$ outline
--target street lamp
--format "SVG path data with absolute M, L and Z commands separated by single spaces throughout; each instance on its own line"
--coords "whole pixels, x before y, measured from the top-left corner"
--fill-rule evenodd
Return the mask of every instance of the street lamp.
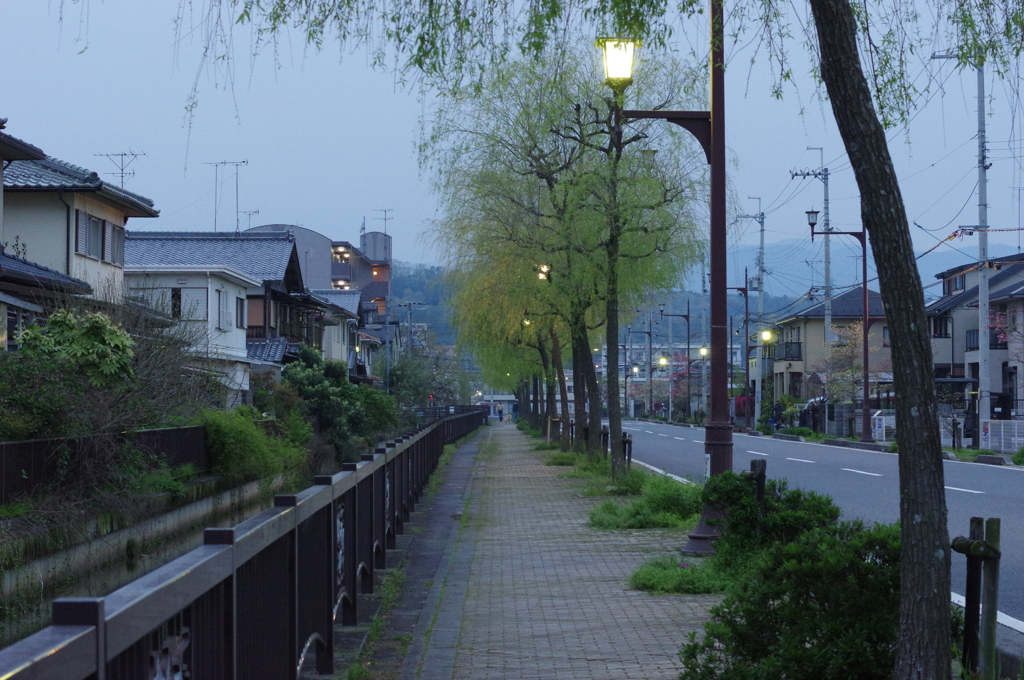
M 744 286 L 740 287 L 730 287 L 729 290 L 735 290 L 742 294 L 744 298 L 745 307 L 744 322 L 744 363 L 745 367 L 744 376 L 745 383 L 743 393 L 745 400 L 748 395 L 749 383 L 749 295 L 748 285 L 747 270 L 745 267 L 744 274 Z M 751 426 L 751 421 L 750 404 L 745 404 L 745 425 L 748 430 Z M 730 360 L 733 355 L 730 348 Z
M 626 88 L 632 84 L 632 75 L 635 57 L 635 50 L 641 46 L 641 41 L 629 38 L 598 37 L 595 45 L 602 50 L 604 70 L 606 78 L 605 83 L 620 97 Z
M 687 299 L 687 314 L 668 314 L 664 313 L 665 303 L 659 303 L 661 317 L 671 316 L 683 318 L 687 323 L 686 342 L 687 346 L 686 353 L 686 399 L 684 412 L 687 418 L 689 416 L 690 400 L 690 364 L 691 360 L 690 347 L 690 301 Z M 672 421 L 672 409 L 671 382 L 670 380 L 669 403 L 669 420 Z M 669 323 L 670 350 L 673 349 L 671 340 L 672 334 L 672 325 Z
M 874 442 L 870 425 L 869 396 L 869 325 L 870 321 L 869 312 L 869 296 L 867 276 L 867 235 L 866 228 L 862 226 L 861 231 L 853 232 L 840 232 L 829 230 L 828 235 L 848 235 L 857 238 L 862 245 L 863 317 L 862 339 L 863 363 L 863 393 L 861 442 Z M 813 210 L 806 211 L 809 226 L 811 230 L 812 243 L 815 235 L 822 232 L 815 232 L 819 211 Z
M 728 313 L 727 276 L 727 260 L 725 100 L 724 72 L 725 68 L 724 0 L 709 0 L 709 34 L 710 111 L 623 111 L 616 114 L 616 129 L 621 135 L 621 114 L 631 118 L 661 119 L 680 126 L 692 133 L 704 149 L 710 168 L 710 229 L 709 240 L 711 308 L 712 382 L 710 420 L 705 429 L 705 447 L 710 475 L 716 475 L 733 469 L 733 429 L 729 419 L 727 387 L 727 319 Z M 683 549 L 684 553 L 708 554 L 714 552 L 712 541 L 720 534 L 711 519 L 721 519 L 721 513 L 710 506 L 702 509 L 700 521 Z M 617 83 L 608 82 L 614 90 Z M 606 77 L 614 74 L 606 71 Z
M 707 357 L 710 353 L 710 349 L 706 346 L 701 346 L 698 351 L 701 358 L 702 367 L 701 401 L 701 410 L 707 418 L 708 409 L 707 406 L 708 394 Z

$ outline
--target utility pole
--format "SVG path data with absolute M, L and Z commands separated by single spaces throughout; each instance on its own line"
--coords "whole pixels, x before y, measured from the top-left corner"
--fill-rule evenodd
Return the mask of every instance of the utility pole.
M 991 378 L 989 369 L 990 361 L 989 274 L 987 204 L 987 157 L 984 64 L 982 60 L 974 64 L 977 74 L 978 162 L 978 223 L 976 227 L 960 225 L 960 229 L 977 229 L 979 238 L 978 265 L 978 306 L 979 310 L 978 349 L 978 396 L 977 427 L 975 427 L 974 444 L 976 448 L 988 448 L 988 430 L 991 413 Z M 953 55 L 932 53 L 931 59 L 954 59 Z
M 824 343 L 826 347 L 833 343 L 835 339 L 832 327 L 832 292 L 830 246 L 829 184 L 829 169 L 824 167 L 823 148 L 807 146 L 807 150 L 819 150 L 821 157 L 821 162 L 818 170 L 791 171 L 791 178 L 800 177 L 814 177 L 822 181 L 824 188 L 824 202 L 822 212 L 822 230 L 824 238 Z
M 764 279 L 765 275 L 764 252 L 765 216 L 761 209 L 761 198 L 748 196 L 748 200 L 758 200 L 758 212 L 754 215 L 743 215 L 739 217 L 755 219 L 760 224 L 760 243 L 756 267 L 757 275 L 756 286 L 752 286 L 749 281 L 745 283 L 749 290 L 758 290 L 758 321 L 756 329 L 756 334 L 759 344 L 761 340 L 761 333 L 764 327 Z M 762 349 L 757 358 L 757 378 L 755 386 L 754 420 L 752 425 L 756 428 L 761 416 L 762 386 L 765 372 L 764 367 L 765 363 Z

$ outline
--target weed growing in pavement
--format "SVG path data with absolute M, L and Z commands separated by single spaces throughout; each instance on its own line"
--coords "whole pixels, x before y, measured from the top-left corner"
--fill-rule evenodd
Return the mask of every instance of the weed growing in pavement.
M 560 449 L 560 443 L 556 441 L 545 441 L 534 446 L 534 450 L 556 450 Z
M 732 583 L 731 579 L 713 564 L 709 559 L 695 560 L 689 559 L 681 560 L 679 554 L 670 554 L 648 561 L 631 575 L 629 584 L 631 588 L 653 593 L 677 593 L 708 594 L 721 593 Z
M 443 475 L 441 474 L 450 461 L 456 450 L 458 443 L 446 445 L 439 459 L 436 469 L 432 474 L 428 482 L 426 489 L 426 495 L 428 499 L 433 499 L 439 490 Z
M 643 475 L 641 495 L 628 505 L 613 501 L 608 501 L 594 508 L 590 514 L 590 525 L 604 529 L 638 529 L 695 526 L 701 507 L 701 486 L 681 483 L 665 476 Z
M 586 458 L 583 455 L 572 452 L 558 452 L 549 455 L 545 464 L 549 466 L 576 466 Z

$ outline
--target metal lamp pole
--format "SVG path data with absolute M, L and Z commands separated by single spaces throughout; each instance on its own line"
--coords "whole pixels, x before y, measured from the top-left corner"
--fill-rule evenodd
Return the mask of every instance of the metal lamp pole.
M 749 289 L 748 291 L 749 281 L 747 277 L 748 272 L 746 268 L 744 270 L 744 287 L 731 287 L 728 289 L 737 291 L 743 295 L 745 304 L 744 325 L 745 340 L 744 343 L 744 359 L 745 371 L 744 375 L 745 381 L 743 393 L 744 397 L 748 397 L 749 383 Z M 751 426 L 751 412 L 750 404 L 745 403 L 745 425 L 748 430 Z
M 863 393 L 861 442 L 874 442 L 870 425 L 869 392 L 869 325 L 870 321 L 869 310 L 869 299 L 867 277 L 867 231 L 863 228 L 857 232 L 840 232 L 829 230 L 828 235 L 848 235 L 857 238 L 862 245 L 863 317 L 862 339 L 863 363 Z M 815 232 L 819 211 L 810 210 L 806 211 L 808 223 L 811 228 L 812 241 L 815 234 L 821 234 L 825 232 Z
M 686 333 L 687 341 L 686 360 L 687 364 L 686 369 L 686 406 L 684 413 L 689 416 L 690 382 L 690 301 L 687 300 L 687 314 L 668 314 L 664 313 L 665 303 L 659 303 L 661 317 L 680 317 L 685 319 L 687 325 L 687 329 Z M 671 378 L 670 380 L 670 394 L 669 398 L 670 410 L 670 421 L 671 419 L 671 407 L 672 403 L 671 392 Z
M 679 125 L 692 133 L 704 148 L 710 167 L 710 219 L 711 367 L 711 418 L 705 429 L 705 445 L 706 465 L 711 476 L 733 469 L 733 429 L 729 420 L 727 386 L 727 303 L 726 174 L 724 56 L 724 23 L 723 0 L 710 0 L 710 111 L 622 111 L 623 117 L 661 119 Z M 721 516 L 713 508 L 704 507 L 698 526 L 689 537 L 683 552 L 706 554 L 713 552 L 712 542 L 718 535 L 718 529 L 706 520 Z

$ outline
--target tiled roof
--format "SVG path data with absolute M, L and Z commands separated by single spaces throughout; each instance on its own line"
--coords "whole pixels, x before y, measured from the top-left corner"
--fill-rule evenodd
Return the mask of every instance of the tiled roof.
M 96 192 L 130 209 L 129 215 L 155 217 L 159 215 L 152 200 L 103 181 L 96 172 L 72 164 L 47 155 L 44 160 L 25 160 L 11 161 L 4 170 L 3 182 L 5 191 L 49 191 Z
M 286 352 L 288 351 L 290 343 L 284 338 L 278 338 L 267 340 L 247 340 L 246 344 L 247 348 L 247 356 L 248 360 L 281 363 Z
M 358 317 L 361 294 L 359 290 L 325 289 L 318 289 L 311 292 L 317 296 L 321 297 L 355 315 Z
M 5 253 L 3 246 L 0 246 L 0 279 L 47 290 L 53 290 L 84 294 L 92 294 L 92 287 L 86 282 L 21 258 Z
M 45 158 L 45 153 L 37 147 L 5 133 L 0 132 L 0 159 L 5 160 L 36 160 Z M 2 122 L 0 122 L 0 129 L 4 128 Z
M 262 281 L 283 281 L 294 246 L 294 236 L 286 232 L 152 232 L 127 231 L 125 239 L 125 266 L 172 265 L 226 266 L 238 270 Z
M 858 318 L 863 316 L 863 289 L 859 285 L 832 298 L 832 318 Z M 824 301 L 818 300 L 809 303 L 802 308 L 790 313 L 786 319 L 787 321 L 796 318 L 825 318 Z M 869 289 L 868 311 L 871 317 L 885 317 L 880 294 Z
M 1001 263 L 1005 262 L 999 270 L 989 272 L 989 280 L 990 301 L 1013 298 L 1021 296 L 1021 278 L 1024 274 L 1024 263 L 1014 262 L 1016 256 L 994 260 Z M 978 286 L 976 285 L 953 295 L 947 295 L 929 304 L 926 309 L 927 314 L 942 314 L 954 308 L 966 305 L 977 306 L 978 294 Z M 943 273 L 952 272 L 977 267 L 977 263 L 971 263 Z M 936 278 L 949 278 L 940 275 Z

